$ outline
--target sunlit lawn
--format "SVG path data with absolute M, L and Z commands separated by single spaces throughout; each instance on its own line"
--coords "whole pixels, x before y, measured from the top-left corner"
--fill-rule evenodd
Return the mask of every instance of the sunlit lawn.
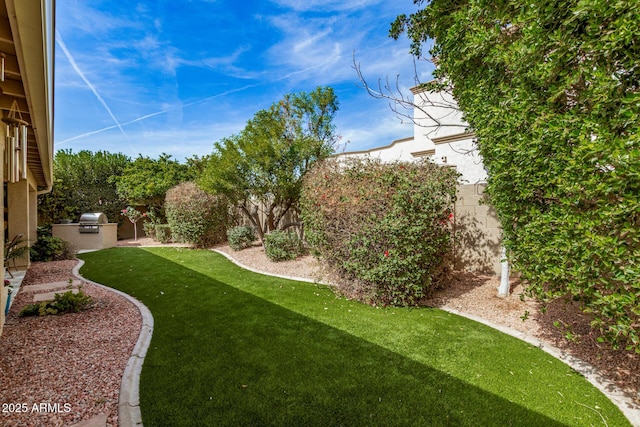
M 538 349 L 473 321 L 436 309 L 374 308 L 336 297 L 328 287 L 264 276 L 241 269 L 217 253 L 176 248 L 118 248 L 81 255 L 86 262 L 81 272 L 85 277 L 121 290 L 141 300 L 153 313 L 155 324 L 152 342 L 142 370 L 140 397 L 144 426 L 239 426 L 262 425 L 287 426 L 428 426 L 550 426 L 629 425 L 623 415 L 607 398 L 567 366 Z

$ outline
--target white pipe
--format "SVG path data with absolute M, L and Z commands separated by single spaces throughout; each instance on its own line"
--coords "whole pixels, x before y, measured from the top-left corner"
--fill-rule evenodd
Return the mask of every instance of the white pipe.
M 510 288 L 509 277 L 509 264 L 506 255 L 506 250 L 504 246 L 501 249 L 501 268 L 502 266 L 500 285 L 498 291 L 498 296 L 505 297 L 509 295 Z

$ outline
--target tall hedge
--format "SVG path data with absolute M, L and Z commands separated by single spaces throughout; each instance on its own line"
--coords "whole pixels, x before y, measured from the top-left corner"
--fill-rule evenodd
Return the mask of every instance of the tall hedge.
M 613 1 L 605 0 L 546 2 L 524 0 L 508 1 L 419 1 L 425 8 L 410 16 L 399 16 L 390 32 L 396 38 L 405 30 L 412 41 L 412 53 L 420 55 L 423 44 L 429 38 L 435 40 L 430 52 L 438 64 L 435 77 L 452 91 L 475 135 L 489 175 L 487 191 L 503 225 L 504 242 L 514 267 L 529 282 L 528 291 L 544 300 L 561 297 L 579 302 L 593 317 L 592 326 L 600 337 L 640 353 L 640 25 L 640 4 L 636 1 Z
M 167 191 L 165 202 L 165 209 L 168 223 L 170 227 L 173 240 L 193 244 L 200 247 L 207 247 L 226 240 L 226 231 L 232 221 L 229 211 L 229 206 L 224 197 L 207 194 L 192 182 L 185 182 L 174 187 Z
M 346 294 L 372 304 L 391 305 L 416 305 L 433 287 L 437 286 L 448 268 L 448 260 L 452 243 L 452 219 L 455 197 L 457 174 L 454 169 L 441 167 L 429 162 L 385 164 L 369 160 L 350 160 L 342 163 L 332 159 L 317 165 L 305 179 L 301 202 L 307 240 L 317 253 L 339 277 L 340 289 Z

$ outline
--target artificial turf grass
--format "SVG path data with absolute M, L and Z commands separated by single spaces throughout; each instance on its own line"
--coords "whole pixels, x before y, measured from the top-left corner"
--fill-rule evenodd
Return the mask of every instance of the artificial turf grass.
M 439 310 L 377 309 L 336 297 L 327 287 L 259 275 L 240 268 L 211 251 L 159 248 L 140 249 L 120 248 L 82 255 L 86 262 L 81 272 L 87 277 L 127 292 L 144 302 L 154 314 L 155 330 L 141 377 L 141 407 L 145 425 L 568 425 L 603 425 L 601 415 L 609 426 L 630 425 L 614 405 L 571 369 L 538 349 L 479 324 Z

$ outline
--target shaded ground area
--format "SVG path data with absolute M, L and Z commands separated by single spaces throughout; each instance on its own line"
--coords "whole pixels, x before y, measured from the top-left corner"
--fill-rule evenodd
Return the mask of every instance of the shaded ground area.
M 499 283 L 499 277 L 470 273 L 457 272 L 447 288 L 435 292 L 433 296 L 427 303 L 434 306 L 451 308 L 466 313 L 472 314 L 495 323 L 507 326 L 549 343 L 597 368 L 603 376 L 614 383 L 640 404 L 640 355 L 622 350 L 612 350 L 605 345 L 598 343 L 589 326 L 590 319 L 573 304 L 562 301 L 557 301 L 549 305 L 545 314 L 541 313 L 539 304 L 531 300 L 521 301 L 520 296 L 523 291 L 522 285 L 514 278 L 511 283 L 511 294 L 505 298 L 497 297 L 497 290 Z M 237 252 L 226 246 L 216 247 L 242 263 L 258 270 L 276 274 L 290 275 L 327 282 L 328 276 L 316 259 L 310 256 L 301 257 L 294 261 L 279 263 L 270 262 L 266 256 L 262 247 L 256 246 Z M 578 338 L 574 341 L 568 341 L 565 336 L 566 327 L 558 328 L 553 323 L 557 321 L 561 325 L 566 325 Z

